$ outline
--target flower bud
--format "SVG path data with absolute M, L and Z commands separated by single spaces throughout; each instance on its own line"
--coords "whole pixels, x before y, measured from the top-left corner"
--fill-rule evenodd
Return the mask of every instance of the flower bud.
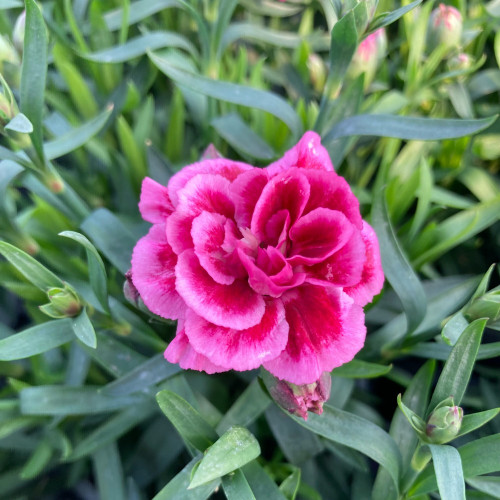
M 319 380 L 311 384 L 297 385 L 279 379 L 264 371 L 264 382 L 273 400 L 280 406 L 292 414 L 299 416 L 307 421 L 307 410 L 319 414 L 323 413 L 323 403 L 329 399 L 331 387 L 331 377 L 329 372 L 323 372 Z
M 460 429 L 463 417 L 463 409 L 455 405 L 452 396 L 437 405 L 427 421 L 426 431 L 427 442 L 435 444 L 443 444 L 448 442 L 455 438 L 458 434 Z
M 56 319 L 60 318 L 73 317 L 77 316 L 82 310 L 82 305 L 75 291 L 66 282 L 64 288 L 56 287 L 48 289 L 47 295 L 49 299 L 49 303 L 39 307 L 42 312 L 51 317 Z
M 472 66 L 473 60 L 471 56 L 465 53 L 459 53 L 458 55 L 454 56 L 448 60 L 448 68 L 452 71 L 457 71 L 469 69 Z
M 16 21 L 13 29 L 12 38 L 14 45 L 18 52 L 22 54 L 23 50 L 25 30 L 26 12 L 25 9 L 19 16 Z
M 324 86 L 326 81 L 326 75 L 327 73 L 325 64 L 322 58 L 315 53 L 311 53 L 308 57 L 307 62 L 307 66 L 309 71 L 310 79 L 314 89 L 318 92 L 322 92 Z
M 432 11 L 429 19 L 427 35 L 427 45 L 430 51 L 434 50 L 437 46 L 444 46 L 450 48 L 458 47 L 462 33 L 462 17 L 459 11 L 453 7 L 441 3 L 438 8 Z
M 131 270 L 126 272 L 125 277 L 126 279 L 123 285 L 123 291 L 124 295 L 128 302 L 137 307 L 139 303 L 140 295 L 132 280 L 132 274 Z
M 210 143 L 206 148 L 202 154 L 200 160 L 201 161 L 209 159 L 214 159 L 223 158 L 222 154 L 217 150 L 213 143 Z
M 366 86 L 370 84 L 374 77 L 377 69 L 381 61 L 384 57 L 387 51 L 387 38 L 384 28 L 380 28 L 363 40 L 358 47 L 356 52 L 351 62 L 348 73 L 351 78 L 355 78 L 365 72 L 365 84 Z
M 471 304 L 467 306 L 466 310 L 464 311 L 464 315 L 470 322 L 480 318 L 489 318 L 488 323 L 493 323 L 500 320 L 500 290 L 493 290 L 473 300 Z

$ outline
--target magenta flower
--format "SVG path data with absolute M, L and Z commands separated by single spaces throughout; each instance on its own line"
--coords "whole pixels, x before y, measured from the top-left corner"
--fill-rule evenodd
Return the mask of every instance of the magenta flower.
M 132 256 L 132 280 L 146 306 L 155 314 L 178 321 L 177 334 L 165 352 L 166 359 L 186 369 L 202 370 L 211 373 L 232 370 L 248 370 L 263 366 L 275 376 L 298 385 L 316 382 L 323 373 L 351 360 L 364 344 L 365 331 L 363 307 L 382 289 L 383 277 L 377 239 L 373 229 L 361 218 L 358 202 L 345 180 L 334 172 L 329 156 L 316 133 L 307 132 L 298 143 L 279 160 L 264 169 L 221 158 L 209 159 L 190 165 L 174 176 L 165 188 L 149 178 L 144 179 L 139 207 L 143 218 L 153 224 L 148 234 L 137 243 Z

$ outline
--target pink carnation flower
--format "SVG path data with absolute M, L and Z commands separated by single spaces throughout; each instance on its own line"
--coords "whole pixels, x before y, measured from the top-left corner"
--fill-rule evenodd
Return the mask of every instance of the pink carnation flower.
M 214 373 L 233 369 L 243 371 L 263 366 L 277 377 L 298 385 L 316 382 L 323 373 L 351 360 L 363 346 L 366 332 L 363 308 L 382 289 L 383 277 L 377 239 L 373 229 L 361 218 L 358 202 L 345 180 L 334 172 L 329 156 L 316 133 L 307 132 L 298 143 L 278 161 L 263 169 L 222 158 L 207 159 L 186 167 L 174 176 L 165 188 L 149 178 L 144 179 L 139 207 L 143 218 L 153 224 L 148 234 L 137 243 L 132 256 L 132 280 L 146 306 L 155 314 L 178 321 L 177 334 L 165 352 L 165 359 L 184 368 Z

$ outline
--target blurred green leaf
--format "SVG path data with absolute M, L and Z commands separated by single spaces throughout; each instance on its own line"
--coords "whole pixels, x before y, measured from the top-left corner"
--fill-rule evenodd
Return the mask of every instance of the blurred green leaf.
M 118 447 L 116 443 L 112 443 L 102 447 L 94 453 L 93 458 L 94 469 L 100 500 L 122 500 L 126 498 L 125 491 L 125 485 L 121 461 Z
M 103 128 L 107 121 L 113 109 L 113 105 L 109 105 L 106 110 L 92 119 L 80 126 L 71 130 L 63 135 L 55 139 L 44 144 L 44 148 L 47 159 L 55 159 L 65 155 L 83 146 Z
M 60 319 L 40 324 L 27 329 L 19 333 L 10 336 L 0 341 L 0 360 L 9 361 L 19 359 L 24 359 L 42 353 L 66 343 L 73 339 L 72 326 L 72 319 Z
M 488 410 L 476 413 L 469 414 L 465 414 L 463 418 L 459 433 L 457 434 L 457 438 L 461 436 L 469 433 L 481 427 L 497 416 L 500 412 L 500 408 L 496 408 L 494 409 Z
M 395 10 L 390 12 L 383 13 L 374 18 L 369 27 L 367 32 L 373 32 L 381 28 L 389 25 L 393 23 L 399 19 L 408 12 L 409 12 L 422 3 L 422 0 L 414 0 L 414 1 Z
M 270 146 L 245 123 L 238 114 L 232 113 L 213 119 L 211 124 L 224 139 L 235 149 L 240 153 L 260 160 L 269 160 L 277 156 Z
M 436 119 L 380 114 L 374 115 L 359 115 L 346 118 L 334 126 L 323 138 L 323 144 L 327 145 L 333 140 L 340 137 L 365 135 L 378 136 L 417 140 L 436 140 L 462 137 L 476 133 L 487 128 L 496 120 L 497 116 L 475 120 L 441 119 Z
M 500 477 L 496 476 L 476 476 L 478 477 L 471 478 L 467 480 L 467 484 L 480 491 L 487 494 L 496 499 L 500 498 Z
M 26 16 L 26 22 L 23 53 L 20 95 L 21 99 L 21 110 L 33 125 L 32 141 L 39 157 L 43 161 L 44 157 L 43 144 L 43 117 L 44 95 L 47 71 L 48 34 L 40 8 L 34 0 L 25 0 Z
M 144 404 L 145 398 L 139 395 L 109 396 L 101 393 L 98 386 L 73 387 L 61 386 L 38 386 L 24 389 L 20 394 L 21 412 L 26 415 L 82 415 L 108 412 L 124 408 L 130 406 Z
M 92 61 L 102 63 L 119 63 L 127 61 L 143 55 L 150 51 L 166 47 L 171 47 L 182 48 L 191 53 L 191 55 L 196 56 L 196 50 L 192 44 L 184 37 L 174 32 L 160 31 L 156 32 L 149 32 L 127 41 L 125 44 L 113 47 L 93 53 L 82 53 L 79 57 Z
M 302 130 L 302 126 L 299 118 L 293 108 L 282 98 L 273 93 L 219 80 L 214 80 L 188 72 L 175 66 L 165 59 L 153 53 L 148 54 L 152 61 L 163 73 L 176 82 L 196 92 L 227 102 L 258 109 L 265 111 L 282 120 L 289 128 L 296 139 L 300 134 Z
M 375 194 L 372 210 L 372 219 L 373 225 L 379 239 L 383 268 L 386 276 L 402 303 L 407 317 L 407 332 L 415 330 L 422 321 L 426 313 L 427 301 L 423 288 L 418 278 L 400 246 L 389 217 L 384 189 L 378 189 Z
M 9 131 L 21 133 L 25 133 L 29 134 L 33 132 L 33 126 L 29 119 L 23 114 L 19 113 L 11 120 L 9 122 L 4 128 Z
M 42 439 L 30 457 L 25 464 L 19 476 L 23 479 L 32 479 L 39 475 L 45 467 L 49 462 L 52 456 L 53 451 L 47 439 Z
M 95 245 L 118 269 L 124 275 L 130 268 L 130 264 L 133 246 L 135 246 L 136 240 L 120 220 L 116 216 L 106 209 L 100 208 L 95 211 L 86 218 L 81 225 L 82 230 L 88 235 Z
M 227 431 L 211 446 L 206 451 L 200 463 L 196 469 L 190 483 L 189 490 L 225 475 L 243 466 L 256 458 L 260 455 L 260 448 L 259 444 L 253 435 L 245 427 L 234 426 Z
M 347 378 L 371 378 L 383 376 L 391 371 L 393 365 L 381 365 L 360 360 L 355 359 L 333 370 L 332 375 Z

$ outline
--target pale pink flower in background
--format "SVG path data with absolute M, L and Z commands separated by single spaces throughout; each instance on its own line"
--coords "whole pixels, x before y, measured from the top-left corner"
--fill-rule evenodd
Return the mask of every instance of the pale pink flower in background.
M 438 7 L 432 11 L 429 19 L 427 35 L 427 45 L 430 51 L 441 45 L 448 48 L 454 48 L 459 46 L 462 34 L 463 24 L 462 17 L 459 11 L 455 8 L 441 3 Z
M 165 352 L 166 359 L 185 368 L 213 373 L 231 370 L 249 370 L 262 366 L 278 378 L 298 385 L 315 383 L 323 373 L 351 360 L 363 346 L 366 332 L 363 308 L 382 288 L 383 276 L 377 239 L 374 230 L 361 218 L 358 202 L 345 180 L 335 173 L 328 154 L 316 133 L 307 132 L 298 143 L 278 161 L 263 169 L 222 158 L 207 159 L 186 167 L 173 177 L 165 188 L 149 178 L 144 179 L 139 207 L 143 218 L 153 224 L 148 234 L 137 243 L 132 256 L 132 280 L 146 306 L 155 314 L 178 321 L 177 334 Z

